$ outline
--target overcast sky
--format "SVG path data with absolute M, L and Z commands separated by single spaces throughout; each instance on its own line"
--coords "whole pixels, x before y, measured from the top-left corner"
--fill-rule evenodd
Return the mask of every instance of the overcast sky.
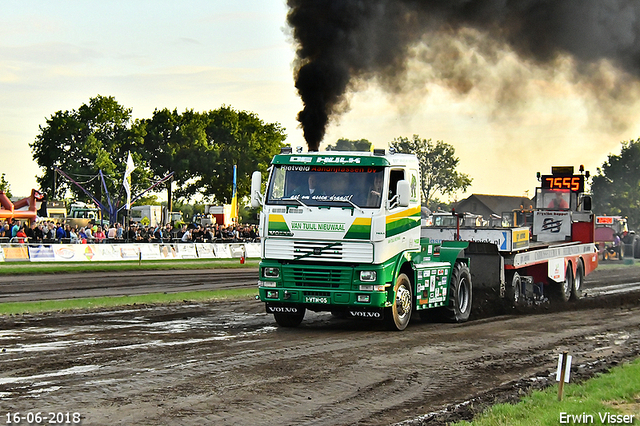
M 295 117 L 302 106 L 294 87 L 292 67 L 295 48 L 287 30 L 285 0 L 117 1 L 25 1 L 6 4 L 0 17 L 0 173 L 4 173 L 14 196 L 25 196 L 36 186 L 35 176 L 42 173 L 32 159 L 29 143 L 33 142 L 41 127 L 54 112 L 77 109 L 96 95 L 113 96 L 119 104 L 132 109 L 134 118 L 150 118 L 155 108 L 206 111 L 225 105 L 255 113 L 266 122 L 279 122 L 285 129 L 291 146 L 305 145 Z M 321 149 L 339 138 L 366 139 L 383 149 L 396 137 L 417 135 L 453 144 L 460 159 L 459 171 L 470 175 L 474 183 L 465 194 L 457 194 L 458 200 L 473 193 L 509 195 L 533 195 L 536 172 L 549 173 L 551 165 L 584 165 L 594 173 L 610 152 L 619 153 L 621 141 L 640 137 L 640 122 L 615 130 L 594 118 L 579 89 L 560 81 L 530 81 L 528 98 L 513 111 L 496 111 L 478 91 L 461 97 L 433 84 L 420 91 L 392 99 L 371 83 L 350 96 L 350 110 L 330 125 Z M 640 115 L 636 103 L 628 111 L 633 116 Z

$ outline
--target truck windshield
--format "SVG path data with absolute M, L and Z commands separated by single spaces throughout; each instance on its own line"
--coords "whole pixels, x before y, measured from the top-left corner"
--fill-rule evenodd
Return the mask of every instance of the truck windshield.
M 279 165 L 274 168 L 269 185 L 267 201 L 268 204 L 290 204 L 293 199 L 298 200 L 308 206 L 344 206 L 346 201 L 362 208 L 379 208 L 383 195 L 384 167 L 343 166 L 307 166 Z

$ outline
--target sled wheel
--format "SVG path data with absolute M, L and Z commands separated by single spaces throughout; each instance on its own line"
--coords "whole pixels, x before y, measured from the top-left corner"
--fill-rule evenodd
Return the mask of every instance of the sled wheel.
M 400 273 L 396 281 L 394 288 L 394 302 L 392 306 L 385 309 L 385 324 L 388 329 L 400 331 L 404 330 L 410 322 L 413 306 L 412 300 L 411 283 L 407 275 L 403 273 Z
M 511 279 L 507 279 L 505 295 L 506 299 L 515 307 L 520 305 L 522 301 L 522 281 L 520 276 L 518 272 L 514 271 L 511 276 L 510 274 Z
M 576 273 L 574 278 L 572 287 L 571 296 L 574 300 L 578 300 L 582 298 L 582 286 L 584 278 L 584 266 L 582 260 L 580 259 L 577 264 Z
M 565 272 L 565 277 L 563 283 L 555 283 L 557 300 L 561 302 L 567 302 L 570 298 L 572 293 L 573 285 L 573 275 L 571 266 L 569 263 Z
M 306 308 L 302 307 L 304 308 L 300 308 L 300 312 L 296 314 L 282 313 L 274 313 L 274 318 L 276 322 L 280 327 L 284 327 L 291 328 L 296 327 L 300 325 L 305 315 Z

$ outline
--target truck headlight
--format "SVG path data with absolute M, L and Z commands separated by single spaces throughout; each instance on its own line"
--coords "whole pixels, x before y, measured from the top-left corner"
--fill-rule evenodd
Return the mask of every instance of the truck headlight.
M 262 271 L 263 273 L 263 277 L 274 278 L 278 278 L 280 274 L 280 271 L 278 267 L 264 267 Z
M 258 287 L 277 287 L 277 283 L 272 281 L 263 281 L 259 280 L 258 283 Z
M 360 271 L 360 281 L 365 282 L 375 282 L 377 278 L 377 274 L 376 271 Z

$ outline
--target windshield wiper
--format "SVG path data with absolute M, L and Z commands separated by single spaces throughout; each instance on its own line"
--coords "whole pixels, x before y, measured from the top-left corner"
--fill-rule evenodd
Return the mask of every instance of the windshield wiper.
M 338 202 L 346 202 L 350 204 L 355 208 L 364 213 L 364 210 L 359 206 L 348 199 L 334 199 L 332 200 L 327 200 L 325 201 Z
M 301 199 L 290 197 L 292 198 L 283 198 L 278 201 L 296 201 L 302 205 L 303 206 L 310 210 L 312 209 L 306 204 L 300 200 Z

